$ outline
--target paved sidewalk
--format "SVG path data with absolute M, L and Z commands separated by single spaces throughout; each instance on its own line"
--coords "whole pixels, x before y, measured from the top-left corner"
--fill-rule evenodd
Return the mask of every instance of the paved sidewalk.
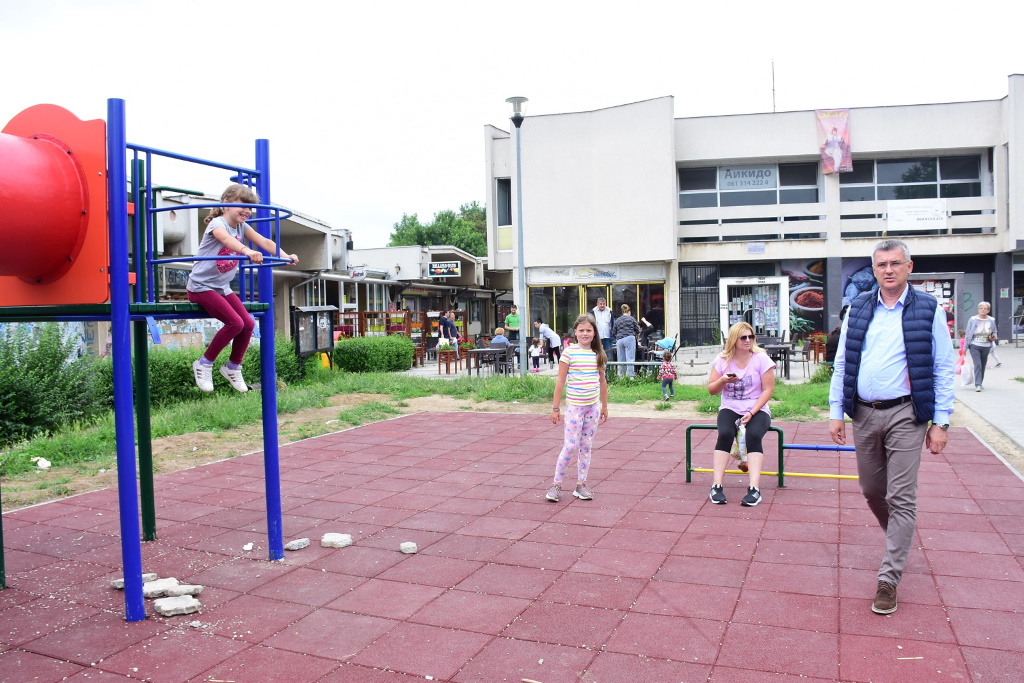
M 918 526 L 895 615 L 870 613 L 883 538 L 854 481 L 790 476 L 781 490 L 770 477 L 762 481 L 764 501 L 755 509 L 738 506 L 745 480 L 732 474 L 726 483 L 729 505 L 710 505 L 706 473 L 685 484 L 682 447 L 686 421 L 614 417 L 599 428 L 590 479 L 595 500 L 543 501 L 563 435 L 544 415 L 424 412 L 300 442 L 281 448 L 285 540 L 308 536 L 314 544 L 272 564 L 267 560 L 261 453 L 157 477 L 158 541 L 143 544 L 144 570 L 204 585 L 202 614 L 125 623 L 123 595 L 108 585 L 120 572 L 116 490 L 95 492 L 3 515 L 9 589 L 0 592 L 0 681 L 106 680 L 385 683 L 424 681 L 662 682 L 669 681 L 757 682 L 782 678 L 851 682 L 1018 681 L 1024 666 L 1024 486 L 968 429 L 952 428 L 947 455 L 923 455 Z M 787 472 L 854 473 L 851 455 L 795 451 L 787 457 Z M 779 423 L 790 443 L 826 443 L 827 423 Z M 356 544 L 344 549 L 322 549 L 317 542 L 325 532 L 351 533 Z M 695 463 L 708 464 L 713 431 L 697 431 Z M 397 551 L 404 540 L 418 543 L 418 555 Z
M 1003 345 L 998 347 L 997 353 L 1002 363 L 1001 367 L 987 367 L 982 392 L 976 392 L 973 385 L 963 387 L 961 381 L 961 377 L 957 375 L 956 398 L 1016 443 L 1019 447 L 1024 448 L 1024 415 L 1021 410 L 1022 400 L 1024 396 L 1024 383 L 1014 378 L 1024 378 L 1024 346 L 1018 348 L 1012 345 Z M 990 357 L 990 366 L 995 364 Z M 954 412 L 953 422 L 955 425 L 956 417 Z

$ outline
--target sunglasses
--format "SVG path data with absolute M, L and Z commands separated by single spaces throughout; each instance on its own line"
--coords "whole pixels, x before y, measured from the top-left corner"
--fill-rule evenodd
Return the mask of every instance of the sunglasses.
M 739 342 L 740 341 L 744 341 L 753 340 L 755 339 L 754 335 L 743 335 L 738 337 Z

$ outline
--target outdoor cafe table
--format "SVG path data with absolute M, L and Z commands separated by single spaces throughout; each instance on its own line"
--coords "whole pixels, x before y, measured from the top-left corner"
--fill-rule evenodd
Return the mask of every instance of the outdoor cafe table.
M 474 366 L 479 377 L 481 366 L 485 359 L 489 358 L 495 360 L 500 356 L 504 356 L 507 352 L 507 348 L 490 348 L 484 347 L 482 348 L 477 348 L 466 351 L 467 356 L 466 365 L 467 373 L 472 374 Z
M 485 359 L 491 358 L 496 365 L 507 353 L 508 347 L 497 347 L 493 348 L 486 347 L 468 350 L 467 354 L 466 363 L 467 373 L 471 375 L 475 365 L 478 377 L 480 374 L 480 369 Z M 512 347 L 514 353 L 518 351 L 517 347 Z
M 790 354 L 792 350 L 792 344 L 767 344 L 763 346 L 766 353 L 774 360 L 782 363 L 783 369 L 783 375 L 785 379 L 790 380 Z

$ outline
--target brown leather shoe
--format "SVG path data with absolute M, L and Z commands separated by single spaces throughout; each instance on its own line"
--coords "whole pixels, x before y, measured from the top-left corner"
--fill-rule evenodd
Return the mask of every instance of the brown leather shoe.
M 891 614 L 897 610 L 897 592 L 895 586 L 885 581 L 879 581 L 877 591 L 873 601 L 871 609 L 874 613 L 883 614 Z

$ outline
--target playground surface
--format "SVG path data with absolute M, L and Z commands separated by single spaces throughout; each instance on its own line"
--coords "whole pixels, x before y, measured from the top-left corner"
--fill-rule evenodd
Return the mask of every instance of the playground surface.
M 768 476 L 762 481 L 763 503 L 754 509 L 738 506 L 745 480 L 734 474 L 727 479 L 728 506 L 707 501 L 708 474 L 685 483 L 683 444 L 687 420 L 612 418 L 599 429 L 590 480 L 595 500 L 543 501 L 563 432 L 540 415 L 464 413 L 418 413 L 281 447 L 285 541 L 308 536 L 313 544 L 275 563 L 267 562 L 262 460 L 258 453 L 157 477 L 158 541 L 143 544 L 143 570 L 203 585 L 203 613 L 163 619 L 147 604 L 148 620 L 125 624 L 123 594 L 108 585 L 121 574 L 116 490 L 99 491 L 4 514 L 8 586 L 0 595 L 0 680 L 313 681 L 400 683 L 426 679 L 453 681 L 760 681 L 787 676 L 819 681 L 1018 681 L 1024 659 L 1024 532 L 1024 484 L 969 429 L 952 428 L 946 453 L 923 457 L 917 536 L 893 616 L 869 611 L 884 539 L 853 481 L 787 476 L 783 490 Z M 851 454 L 791 450 L 786 472 L 856 473 Z M 827 423 L 779 423 L 789 443 L 828 443 Z M 326 532 L 352 533 L 356 544 L 344 549 L 321 548 L 318 539 Z M 695 431 L 695 464 L 707 464 L 713 431 Z M 398 552 L 405 540 L 419 544 L 417 555 Z

